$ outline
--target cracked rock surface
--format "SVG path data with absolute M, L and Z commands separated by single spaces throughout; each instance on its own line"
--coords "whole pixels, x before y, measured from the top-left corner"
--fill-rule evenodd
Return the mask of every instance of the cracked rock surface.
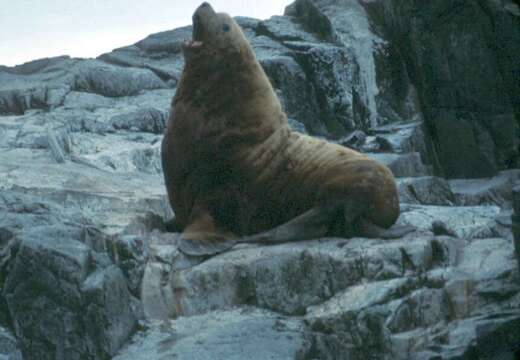
M 281 15 L 265 20 L 237 17 L 280 98 L 294 129 L 363 151 L 387 165 L 397 177 L 402 213 L 397 223 L 412 225 L 418 230 L 397 240 L 325 238 L 270 246 L 240 245 L 225 253 L 209 258 L 188 257 L 177 249 L 177 234 L 166 232 L 166 221 L 173 216 L 167 201 L 160 162 L 160 143 L 183 64 L 180 44 L 191 35 L 191 26 L 162 32 L 93 59 L 61 57 L 38 60 L 12 68 L 0 66 L 0 359 L 129 359 L 427 359 L 513 359 L 520 354 L 520 284 L 518 130 L 518 49 L 520 8 L 511 0 L 436 1 L 429 4 L 411 0 L 297 0 Z

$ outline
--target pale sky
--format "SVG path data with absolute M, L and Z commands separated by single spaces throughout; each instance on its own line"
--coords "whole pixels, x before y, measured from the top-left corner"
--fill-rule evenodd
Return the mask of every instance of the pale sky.
M 39 58 L 66 55 L 74 57 L 94 57 L 117 48 L 135 43 L 150 34 L 190 24 L 192 13 L 203 0 L 0 0 L 0 65 L 11 66 Z M 247 16 L 263 19 L 282 14 L 285 7 L 293 0 L 209 0 L 217 12 L 226 12 L 233 16 Z

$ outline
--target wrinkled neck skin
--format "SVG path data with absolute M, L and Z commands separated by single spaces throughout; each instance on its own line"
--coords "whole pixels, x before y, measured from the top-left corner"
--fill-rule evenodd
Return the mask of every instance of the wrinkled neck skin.
M 185 49 L 185 68 L 174 101 L 174 106 L 179 102 L 188 107 L 188 111 L 202 114 L 203 124 L 199 125 L 204 128 L 203 135 L 205 142 L 214 142 L 217 148 L 233 146 L 252 146 L 262 142 L 278 129 L 288 126 L 286 117 L 266 75 L 257 60 L 250 45 L 246 42 L 240 50 L 232 47 L 224 49 L 213 49 L 209 47 L 192 53 L 190 49 Z

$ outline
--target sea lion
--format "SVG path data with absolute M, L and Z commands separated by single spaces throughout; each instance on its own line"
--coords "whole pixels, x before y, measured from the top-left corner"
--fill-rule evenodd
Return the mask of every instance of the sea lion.
M 185 43 L 183 47 L 185 66 L 172 103 L 172 109 L 162 144 L 162 162 L 169 201 L 175 213 L 174 227 L 178 231 L 182 230 L 180 246 L 181 250 L 194 256 L 220 252 L 239 242 L 275 242 L 314 238 L 330 234 L 346 236 L 357 235 L 394 237 L 402 235 L 403 231 L 383 231 L 394 224 L 399 214 L 399 203 L 395 180 L 389 169 L 376 161 L 351 149 L 292 131 L 277 96 L 240 27 L 228 14 L 215 12 L 209 4 L 203 3 L 193 14 L 193 40 Z

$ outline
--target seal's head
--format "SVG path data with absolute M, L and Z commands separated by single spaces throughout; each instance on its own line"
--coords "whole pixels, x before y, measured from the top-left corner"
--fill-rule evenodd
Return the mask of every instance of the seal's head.
M 214 59 L 220 55 L 225 55 L 228 59 L 230 55 L 243 53 L 251 51 L 249 45 L 239 25 L 227 13 L 216 13 L 209 3 L 203 2 L 197 9 L 193 15 L 192 19 L 193 23 L 193 39 L 185 43 L 183 47 L 184 56 L 187 62 L 191 60 L 202 56 Z

